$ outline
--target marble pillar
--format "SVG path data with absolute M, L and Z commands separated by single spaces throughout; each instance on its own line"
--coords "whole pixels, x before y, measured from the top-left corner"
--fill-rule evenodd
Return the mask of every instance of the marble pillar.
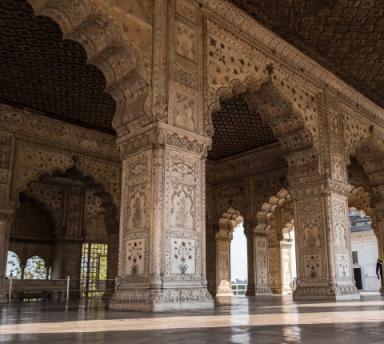
M 8 251 L 10 232 L 10 216 L 9 218 L 10 213 L 3 211 L 0 214 L 0 272 L 0 303 L 7 303 L 8 300 L 5 294 L 6 289 L 5 285 L 5 281 L 7 264 Z
M 138 134 L 128 134 L 118 139 L 122 160 L 122 197 L 120 223 L 119 258 L 118 282 L 117 289 L 110 302 L 110 309 L 117 310 L 160 311 L 190 309 L 205 309 L 213 307 L 213 300 L 206 287 L 205 259 L 205 158 L 210 139 L 184 131 L 181 136 L 179 129 L 159 121 L 145 128 Z
M 254 295 L 268 295 L 272 294 L 269 284 L 269 275 L 268 252 L 268 233 L 264 231 L 263 232 L 259 231 L 256 226 L 253 235 L 253 245 L 254 275 L 254 280 L 252 281 L 254 284 Z M 247 293 L 248 296 L 252 296 L 249 291 Z
M 294 300 L 358 300 L 360 296 L 355 286 L 349 236 L 350 229 L 349 224 L 347 200 L 351 186 L 327 179 L 314 181 L 290 190 L 294 204 L 294 218 L 296 234 L 297 287 L 294 293 Z

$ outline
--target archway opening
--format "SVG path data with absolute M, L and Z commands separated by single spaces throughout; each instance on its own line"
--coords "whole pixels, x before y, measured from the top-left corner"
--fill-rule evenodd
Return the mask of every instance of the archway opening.
M 365 156 L 362 152 L 358 151 L 359 158 L 357 160 L 352 154 L 348 168 L 348 175 L 350 182 L 354 187 L 348 199 L 350 230 L 348 234 L 348 243 L 352 260 L 352 267 L 356 288 L 362 293 L 379 293 L 381 285 L 380 277 L 376 275 L 376 266 L 380 253 L 381 246 L 377 220 L 377 214 L 373 200 L 375 193 L 371 185 L 370 178 L 365 171 L 365 167 L 361 166 L 360 162 L 364 161 Z
M 372 222 L 371 217 L 367 216 L 363 211 L 358 211 L 352 208 L 349 211 L 351 248 L 353 269 L 356 287 L 361 292 L 366 292 L 370 293 L 379 291 L 380 287 L 380 281 L 376 273 L 376 265 L 379 254 L 378 251 L 378 244 L 376 236 L 372 228 Z
M 247 239 L 245 235 L 244 230 L 243 223 L 240 223 L 235 229 L 233 233 L 233 238 L 231 242 L 230 249 L 230 258 L 231 280 L 231 284 L 234 295 L 245 295 L 246 290 L 248 282 L 247 243 Z
M 26 266 L 24 270 L 24 279 L 39 280 L 43 280 L 48 278 L 44 259 L 36 255 L 28 259 L 26 263 Z
M 8 251 L 7 265 L 6 270 L 6 278 L 9 279 L 12 277 L 12 279 L 21 279 L 22 270 L 21 269 L 20 260 L 18 256 L 15 252 L 11 251 Z

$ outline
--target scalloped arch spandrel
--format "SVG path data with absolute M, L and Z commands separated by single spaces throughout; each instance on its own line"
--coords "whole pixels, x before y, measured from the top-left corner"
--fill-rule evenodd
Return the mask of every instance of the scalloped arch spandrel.
M 260 211 L 257 214 L 257 218 L 258 224 L 254 231 L 258 233 L 269 234 L 271 228 L 273 224 L 272 221 L 274 216 L 276 212 L 276 207 L 282 207 L 288 202 L 292 202 L 292 197 L 286 189 L 282 188 L 276 195 L 271 197 L 268 202 L 263 204 Z M 293 221 L 287 223 L 283 229 L 283 238 L 284 236 L 284 231 L 288 233 L 293 229 Z
M 220 102 L 227 100 L 240 95 L 247 103 L 249 108 L 259 113 L 261 117 L 263 124 L 267 125 L 272 129 L 274 136 L 279 142 L 282 148 L 282 153 L 288 163 L 288 178 L 293 181 L 298 179 L 319 174 L 319 155 L 315 139 L 302 114 L 297 111 L 289 100 L 284 96 L 282 96 L 279 90 L 269 77 L 257 80 L 252 77 L 248 77 L 243 81 L 237 79 L 232 81 L 228 87 L 222 87 L 218 89 L 216 96 L 216 102 L 211 104 L 209 110 L 210 114 L 220 108 Z
M 106 81 L 105 92 L 113 97 L 117 105 L 112 125 L 119 136 L 133 131 L 142 126 L 151 122 L 152 118 L 149 114 L 148 85 L 150 81 L 150 75 L 144 69 L 141 56 L 130 41 L 124 38 L 121 27 L 111 15 L 97 7 L 96 2 L 91 0 L 76 1 L 72 0 L 27 0 L 33 8 L 36 15 L 47 16 L 57 22 L 63 33 L 63 39 L 70 39 L 79 43 L 86 51 L 89 64 L 96 66 L 104 74 Z

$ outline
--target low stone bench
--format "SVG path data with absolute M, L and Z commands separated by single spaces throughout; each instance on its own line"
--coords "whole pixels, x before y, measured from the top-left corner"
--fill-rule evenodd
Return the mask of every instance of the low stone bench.
M 16 296 L 20 301 L 27 298 L 40 298 L 39 295 L 45 301 L 48 297 L 49 292 L 60 292 L 60 299 L 63 299 L 66 292 L 67 286 L 67 280 L 30 280 L 12 279 L 12 287 L 11 294 Z M 9 291 L 10 285 L 10 280 L 5 280 L 5 290 Z

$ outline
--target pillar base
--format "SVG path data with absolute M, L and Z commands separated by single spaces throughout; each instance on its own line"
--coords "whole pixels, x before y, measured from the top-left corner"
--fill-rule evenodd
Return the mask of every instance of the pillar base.
M 151 293 L 150 289 L 121 289 L 116 291 L 109 303 L 109 309 L 117 311 L 132 311 L 155 312 L 180 311 L 183 310 L 192 310 L 213 309 L 214 305 L 214 301 L 206 288 L 170 289 L 164 289 L 159 293 Z
M 273 294 L 271 289 L 268 287 L 258 287 L 250 289 L 248 288 L 245 295 L 248 296 L 261 296 L 263 295 L 268 296 Z
M 233 290 L 230 288 L 218 288 L 216 291 L 215 297 L 224 296 L 234 296 Z
M 293 294 L 293 301 L 324 301 L 328 300 L 337 301 L 360 300 L 360 295 L 356 287 L 352 285 L 347 286 L 342 286 L 330 287 L 326 286 L 310 287 L 305 287 L 297 286 L 297 287 Z
M 0 304 L 8 303 L 8 299 L 3 291 L 2 293 L 1 291 L 0 296 Z

